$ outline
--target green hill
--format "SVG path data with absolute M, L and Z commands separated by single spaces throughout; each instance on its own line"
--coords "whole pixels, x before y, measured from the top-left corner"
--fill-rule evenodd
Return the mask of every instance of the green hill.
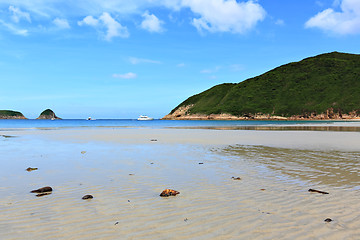
M 58 117 L 57 117 L 54 112 L 50 109 L 47 109 L 43 111 L 37 119 L 62 119 Z
M 164 119 L 178 119 L 197 115 L 202 116 L 208 116 L 212 114 L 227 114 L 238 117 L 249 118 L 260 115 L 306 118 L 311 117 L 320 119 L 350 116 L 354 117 L 360 115 L 360 55 L 334 52 L 304 59 L 299 62 L 290 63 L 276 68 L 259 76 L 243 81 L 237 84 L 222 84 L 211 88 L 199 94 L 193 96 L 184 101 L 167 115 Z
M 7 110 L 0 110 L 0 119 L 26 119 L 22 113 L 17 111 Z

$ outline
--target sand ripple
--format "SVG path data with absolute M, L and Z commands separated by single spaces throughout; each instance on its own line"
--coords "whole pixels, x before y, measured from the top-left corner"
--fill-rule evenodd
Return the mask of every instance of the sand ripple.
M 155 145 L 85 144 L 54 142 L 47 142 L 46 147 L 40 144 L 31 143 L 27 151 L 14 152 L 12 156 L 6 155 L 7 147 L 0 149 L 0 154 L 14 161 L 20 157 L 27 160 L 10 163 L 1 169 L 2 186 L 0 190 L 0 239 L 203 239 L 360 239 L 360 218 L 358 214 L 360 208 L 359 175 L 359 154 L 355 152 L 328 152 L 274 148 L 259 146 L 234 146 L 225 148 L 213 148 L 201 145 Z M 28 191 L 50 184 L 54 190 L 52 194 L 41 197 L 36 197 Z M 171 188 L 182 192 L 175 197 L 163 198 L 159 197 L 160 192 L 166 188 Z M 34 161 L 39 170 L 29 173 L 23 170 Z M 329 192 L 329 195 L 308 192 L 309 187 Z M 87 200 L 80 199 L 87 194 L 92 194 L 95 199 Z M 334 222 L 324 223 L 325 218 L 332 218 Z M 232 176 L 243 178 L 237 181 L 231 179 Z M 79 153 L 84 150 L 88 151 L 84 154 Z

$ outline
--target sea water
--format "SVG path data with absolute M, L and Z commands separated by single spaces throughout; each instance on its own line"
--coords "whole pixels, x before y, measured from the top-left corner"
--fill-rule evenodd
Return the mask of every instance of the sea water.
M 23 120 L 15 119 L 0 119 L 0 130 L 4 129 L 26 129 L 49 128 L 66 128 L 89 127 L 113 127 L 154 128 L 181 127 L 232 127 L 257 126 L 294 126 L 308 124 L 322 124 L 326 123 L 331 124 L 337 121 L 263 121 L 237 121 L 215 120 L 162 120 L 140 121 L 133 119 L 101 119 L 95 120 L 73 119 L 51 120 L 41 120 L 29 119 Z

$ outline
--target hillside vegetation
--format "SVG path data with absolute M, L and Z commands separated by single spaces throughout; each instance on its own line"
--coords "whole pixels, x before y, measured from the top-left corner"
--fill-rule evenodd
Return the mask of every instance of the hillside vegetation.
M 224 84 L 218 85 L 187 99 L 174 109 L 168 116 L 175 118 L 176 111 L 186 107 L 185 115 L 204 114 L 202 115 L 219 114 L 229 114 L 235 116 L 249 116 L 257 114 L 264 114 L 287 117 L 294 116 L 301 116 L 306 117 L 330 112 L 340 115 L 349 113 L 359 115 L 360 111 L 360 55 L 333 52 L 304 59 L 299 62 L 290 63 L 276 68 L 259 76 L 243 81 L 237 84 Z
M 21 112 L 9 110 L 0 110 L 0 119 L 25 119 L 24 115 Z
M 45 110 L 41 113 L 37 119 L 59 119 L 61 118 L 57 117 L 55 113 L 50 109 L 47 109 Z

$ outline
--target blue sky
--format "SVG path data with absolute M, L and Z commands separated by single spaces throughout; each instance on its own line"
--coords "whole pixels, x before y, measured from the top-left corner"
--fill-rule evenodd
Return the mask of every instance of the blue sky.
M 229 82 L 236 83 L 261 74 L 277 66 L 326 52 L 336 51 L 360 54 L 360 0 L 304 0 L 300 1 L 278 0 L 247 1 L 243 0 L 114 0 L 110 1 L 94 0 L 83 1 L 37 0 L 0 0 L 0 109 L 20 110 L 27 118 L 36 118 L 43 109 L 52 108 L 62 118 L 135 118 L 142 113 L 158 118 L 164 116 L 185 99 L 218 84 Z

